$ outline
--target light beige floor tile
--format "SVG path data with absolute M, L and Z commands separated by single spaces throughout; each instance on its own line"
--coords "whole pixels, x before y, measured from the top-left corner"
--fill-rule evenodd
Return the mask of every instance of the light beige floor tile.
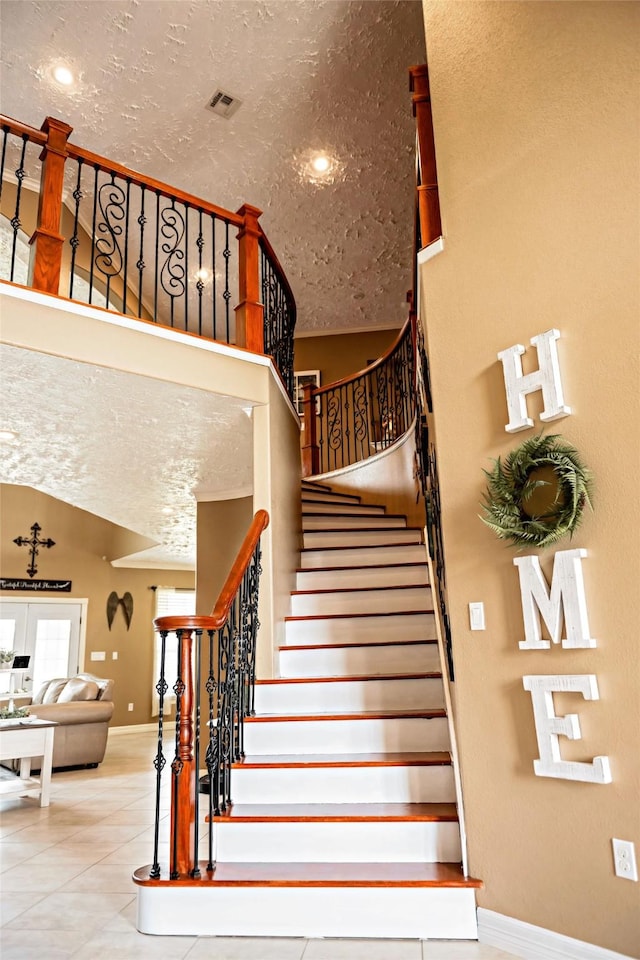
M 27 891 L 19 893 L 12 893 L 8 891 L 6 884 L 3 884 L 2 893 L 2 897 L 0 897 L 0 926 L 6 925 L 32 907 L 46 897 L 46 893 L 31 891 Z
M 50 863 L 41 865 L 38 869 L 34 869 L 30 862 L 26 861 L 4 872 L 2 876 L 2 884 L 3 890 L 24 890 L 44 892 L 53 892 L 85 869 L 82 864 L 72 863 Z
M 128 893 L 135 894 L 136 888 L 131 877 L 133 872 L 141 864 L 112 864 L 108 865 L 98 864 L 89 867 L 60 887 L 60 892 L 87 892 Z
M 120 809 L 110 814 L 107 819 L 109 824 L 116 825 L 139 825 L 143 828 L 150 826 L 154 824 L 155 816 L 154 810 L 151 808 L 145 811 L 141 809 L 137 810 L 127 809 Z
M 74 960 L 96 960 L 96 957 L 106 957 L 110 960 L 184 960 L 195 941 L 195 937 L 156 937 L 143 935 L 136 931 L 125 932 L 103 929 L 92 937 L 74 956 Z
M 24 931 L 37 930 L 85 930 L 87 939 L 118 913 L 132 898 L 130 894 L 93 894 L 61 893 L 57 892 L 44 897 L 34 905 L 20 913 L 19 917 L 9 922 L 9 929 L 20 929 Z
M 323 939 L 321 940 L 309 940 L 303 956 L 305 960 L 421 960 L 421 943 L 417 940 L 382 940 L 360 939 Z
M 153 845 L 146 841 L 142 841 L 134 840 L 119 847 L 105 856 L 101 861 L 104 864 L 135 863 L 139 866 L 145 865 L 153 861 Z M 161 862 L 168 861 L 170 848 L 168 843 L 159 845 L 159 858 Z
M 8 839 L 0 842 L 0 873 L 5 871 L 51 848 L 46 842 L 42 843 L 13 843 Z
M 111 930 L 118 932 L 128 932 L 137 931 L 136 923 L 137 919 L 137 899 L 135 896 L 121 911 L 107 922 L 102 929 L 106 931 Z
M 30 865 L 35 866 L 42 864 L 63 862 L 84 864 L 86 866 L 103 861 L 106 856 L 119 848 L 117 843 L 103 843 L 97 844 L 85 843 L 64 842 L 47 847 L 43 851 L 33 855 L 30 860 Z
M 423 960 L 507 960 L 509 955 L 502 952 L 493 947 L 473 941 L 428 940 L 423 942 Z
M 78 831 L 78 827 L 71 825 L 53 825 L 48 821 L 44 820 L 35 825 L 24 827 L 20 829 L 18 838 L 18 832 L 12 832 L 12 842 L 46 842 L 50 844 L 56 843 L 69 838 Z
M 109 842 L 117 843 L 115 842 L 125 843 L 140 836 L 144 829 L 139 825 L 121 825 L 111 826 L 108 822 L 104 822 L 99 825 L 83 828 L 73 834 L 73 838 L 74 842 L 91 842 L 93 839 L 96 843 Z
M 214 937 L 210 938 L 202 937 L 195 944 L 187 956 L 187 960 L 301 960 L 306 943 L 304 939 L 290 938 L 244 938 Z
M 86 938 L 85 932 L 81 930 L 77 931 L 41 931 L 31 930 L 27 938 L 21 930 L 10 930 L 5 928 L 0 935 L 0 943 L 2 960 L 67 960 L 75 955 L 75 951 L 83 944 Z

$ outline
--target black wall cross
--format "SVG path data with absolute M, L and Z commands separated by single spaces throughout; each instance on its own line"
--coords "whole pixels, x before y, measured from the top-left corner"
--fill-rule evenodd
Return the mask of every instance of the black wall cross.
M 37 572 L 35 560 L 39 553 L 38 547 L 52 548 L 56 543 L 51 539 L 41 540 L 38 536 L 42 529 L 36 521 L 31 528 L 31 538 L 21 537 L 17 537 L 12 541 L 19 546 L 28 546 L 31 548 L 30 553 L 30 563 L 26 570 L 29 577 L 33 578 Z

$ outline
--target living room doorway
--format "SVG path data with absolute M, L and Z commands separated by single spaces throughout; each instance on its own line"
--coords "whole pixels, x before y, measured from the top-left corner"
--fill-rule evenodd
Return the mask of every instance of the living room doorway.
M 47 680 L 57 677 L 73 676 L 78 673 L 84 661 L 84 646 L 87 599 L 43 599 L 13 600 L 0 599 L 0 648 L 30 658 L 28 667 L 23 670 L 0 670 L 0 695 L 21 691 L 31 693 L 38 690 Z

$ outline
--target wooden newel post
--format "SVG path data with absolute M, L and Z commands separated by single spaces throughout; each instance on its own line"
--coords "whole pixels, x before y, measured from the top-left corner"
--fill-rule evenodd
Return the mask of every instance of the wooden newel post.
M 235 308 L 236 316 L 236 344 L 257 353 L 264 353 L 263 305 L 261 300 L 260 281 L 260 260 L 259 241 L 261 230 L 258 221 L 262 211 L 245 203 L 237 212 L 243 218 L 244 222 L 237 235 L 239 244 L 239 305 Z
M 421 175 L 421 184 L 418 188 L 418 197 L 422 243 L 424 247 L 442 235 L 440 208 L 438 190 L 435 149 L 428 69 L 425 64 L 410 68 L 410 87 L 412 94 L 413 114 L 416 118 L 417 126 L 418 147 Z
M 304 442 L 302 446 L 302 472 L 303 478 L 319 474 L 319 449 L 317 443 L 316 420 L 316 403 L 313 393 L 314 386 L 311 382 L 303 385 L 303 412 Z
M 174 759 L 172 767 L 172 778 L 170 874 L 172 878 L 189 876 L 197 866 L 193 861 L 195 827 L 195 806 L 196 772 L 194 768 L 193 690 L 192 659 L 193 636 L 191 631 L 184 630 L 182 634 L 180 665 L 180 674 L 184 687 L 182 695 L 178 697 L 176 708 L 180 715 L 177 737 L 177 755 Z
M 48 135 L 48 140 L 41 153 L 41 179 L 37 227 L 30 240 L 31 250 L 28 285 L 34 289 L 58 295 L 64 238 L 60 233 L 64 171 L 64 167 L 67 155 L 66 146 L 68 138 L 73 128 L 64 122 L 48 116 L 40 128 Z

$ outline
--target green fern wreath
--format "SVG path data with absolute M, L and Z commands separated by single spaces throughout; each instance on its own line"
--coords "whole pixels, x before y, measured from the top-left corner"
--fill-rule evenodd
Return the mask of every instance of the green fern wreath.
M 538 435 L 525 441 L 505 458 L 503 463 L 500 457 L 494 461 L 494 469 L 484 472 L 488 479 L 487 490 L 484 495 L 483 514 L 479 517 L 500 538 L 522 547 L 545 547 L 555 543 L 568 533 L 571 537 L 581 521 L 585 505 L 591 506 L 592 476 L 581 460 L 576 450 L 558 435 Z M 537 488 L 549 485 L 549 481 L 532 478 L 535 472 L 544 467 L 552 468 L 557 478 L 557 492 L 549 511 L 543 514 L 530 516 L 523 508 Z

